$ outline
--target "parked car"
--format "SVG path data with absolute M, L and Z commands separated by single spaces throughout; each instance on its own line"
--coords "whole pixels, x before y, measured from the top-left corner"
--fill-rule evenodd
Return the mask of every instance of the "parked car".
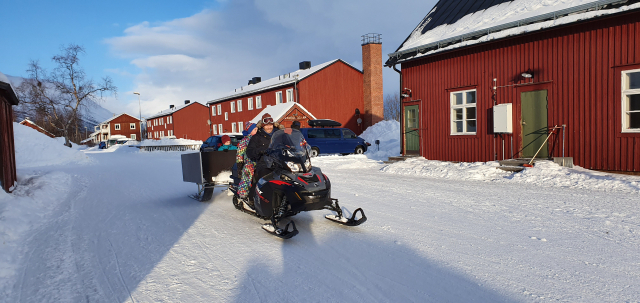
M 106 143 L 105 141 L 101 141 L 98 146 L 99 149 L 105 149 L 107 148 Z
M 320 154 L 326 154 L 339 153 L 344 155 L 351 154 L 361 154 L 367 151 L 367 149 L 370 144 L 363 139 L 357 136 L 354 132 L 347 128 L 302 128 L 300 130 L 311 147 L 311 156 L 314 157 Z
M 221 134 L 223 135 L 215 135 L 210 137 L 205 141 L 203 143 L 200 148 L 200 152 L 217 151 L 220 146 L 222 146 L 221 137 L 225 135 L 225 134 Z M 226 134 L 230 137 L 232 145 L 237 146 L 240 141 L 242 140 L 243 136 L 240 134 Z

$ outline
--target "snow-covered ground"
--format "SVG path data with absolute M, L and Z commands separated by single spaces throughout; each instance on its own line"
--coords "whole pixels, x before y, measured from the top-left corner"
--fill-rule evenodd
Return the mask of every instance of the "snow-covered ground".
M 640 177 L 597 173 L 579 168 L 569 169 L 544 162 L 522 173 L 510 174 L 497 170 L 494 163 L 449 163 L 417 159 L 385 166 L 376 155 L 324 156 L 311 160 L 332 180 L 333 194 L 348 211 L 363 207 L 369 220 L 359 227 L 342 227 L 322 218 L 328 211 L 306 212 L 293 217 L 301 234 L 284 241 L 267 234 L 259 227 L 263 221 L 235 210 L 228 195 L 219 188 L 211 201 L 203 204 L 186 197 L 196 190 L 196 185 L 182 182 L 179 152 L 141 152 L 136 148 L 118 146 L 105 150 L 51 149 L 50 153 L 66 160 L 49 165 L 28 157 L 19 160 L 31 166 L 18 165 L 19 185 L 12 195 L 0 191 L 0 297 L 2 302 L 448 302 L 640 302 Z M 393 126 L 380 124 L 367 131 L 383 142 L 392 140 Z M 29 132 L 21 143 L 16 142 L 18 152 L 29 153 L 23 142 L 45 139 Z

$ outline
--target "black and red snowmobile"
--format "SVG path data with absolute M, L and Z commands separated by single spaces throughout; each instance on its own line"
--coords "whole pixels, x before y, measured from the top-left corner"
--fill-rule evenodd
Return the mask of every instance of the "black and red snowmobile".
M 278 237 L 286 239 L 293 237 L 298 233 L 295 223 L 291 220 L 281 229 L 278 224 L 282 219 L 293 216 L 300 212 L 326 209 L 336 213 L 324 217 L 330 220 L 348 226 L 356 226 L 365 222 L 367 218 L 361 208 L 356 209 L 349 218 L 345 218 L 337 199 L 331 198 L 331 182 L 322 172 L 320 168 L 311 166 L 308 146 L 301 132 L 294 129 L 288 128 L 283 130 L 278 130 L 273 133 L 269 148 L 263 159 L 272 172 L 261 178 L 252 186 L 246 199 L 240 198 L 237 191 L 240 180 L 240 174 L 234 164 L 232 175 L 233 183 L 229 188 L 234 194 L 233 201 L 235 207 L 242 211 L 270 221 L 262 226 L 264 230 Z M 356 219 L 358 212 L 361 218 Z

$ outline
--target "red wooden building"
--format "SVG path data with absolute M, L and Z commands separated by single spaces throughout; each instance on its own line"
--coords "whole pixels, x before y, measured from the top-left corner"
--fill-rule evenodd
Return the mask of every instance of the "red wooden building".
M 47 131 L 33 122 L 34 121 L 29 120 L 29 118 L 25 118 L 23 121 L 19 122 L 19 124 L 24 125 L 31 128 L 48 136 L 51 138 L 55 138 L 55 135 Z
M 0 186 L 6 191 L 11 193 L 17 184 L 14 137 L 13 124 L 14 115 L 12 105 L 18 105 L 19 101 L 8 79 L 4 74 L 0 73 Z
M 141 124 L 139 119 L 125 113 L 113 117 L 95 126 L 95 132 L 91 134 L 94 143 L 98 143 L 102 141 L 107 141 L 112 135 L 122 135 L 133 140 L 141 141 L 141 133 L 140 128 Z
M 209 115 L 209 108 L 206 106 L 197 102 L 191 102 L 186 99 L 184 104 L 177 107 L 170 105 L 169 109 L 156 114 L 147 118 L 146 126 L 147 132 L 147 139 L 160 139 L 164 137 L 174 136 L 179 139 L 206 140 L 210 135 L 210 131 L 208 123 Z
M 239 122 L 250 121 L 266 106 L 292 102 L 300 104 L 309 112 L 319 119 L 329 119 L 337 121 L 359 134 L 370 126 L 383 119 L 382 66 L 380 35 L 364 35 L 362 44 L 363 62 L 363 72 L 339 59 L 314 66 L 308 61 L 300 62 L 298 70 L 263 81 L 258 77 L 252 78 L 247 85 L 237 89 L 225 96 L 208 102 L 213 127 L 217 127 L 217 132 L 233 132 L 233 126 Z M 297 121 L 306 126 L 306 120 L 301 116 Z M 286 120 L 290 123 L 296 120 Z
M 395 53 L 389 55 L 387 66 L 400 65 L 403 112 L 403 154 L 418 154 L 432 160 L 461 161 L 488 161 L 514 157 L 532 157 L 541 147 L 540 157 L 573 157 L 574 164 L 591 169 L 618 171 L 640 171 L 640 46 L 640 3 L 636 1 L 582 1 L 580 5 L 565 1 L 556 8 L 548 5 L 542 13 L 533 9 L 508 11 L 512 7 L 526 7 L 524 0 L 477 1 L 467 0 L 440 0 Z M 489 24 L 483 24 L 483 14 L 495 15 L 496 9 L 501 9 L 505 19 Z M 555 126 L 560 126 L 544 146 L 543 141 Z

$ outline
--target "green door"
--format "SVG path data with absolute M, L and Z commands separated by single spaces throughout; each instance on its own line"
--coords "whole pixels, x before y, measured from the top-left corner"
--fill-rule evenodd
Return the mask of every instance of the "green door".
M 405 154 L 419 154 L 419 114 L 418 105 L 414 105 L 410 106 L 404 106 L 405 128 L 404 132 L 405 134 Z
M 547 90 L 538 90 L 540 91 L 521 92 L 521 107 L 522 141 L 522 156 L 525 158 L 532 158 L 545 141 L 548 134 L 547 109 Z M 548 158 L 548 146 L 546 143 L 535 158 Z

